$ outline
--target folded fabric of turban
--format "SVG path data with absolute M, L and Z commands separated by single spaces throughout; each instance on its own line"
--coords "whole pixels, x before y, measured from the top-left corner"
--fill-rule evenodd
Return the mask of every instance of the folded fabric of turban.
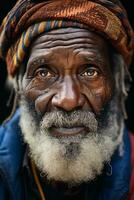
M 126 11 L 122 5 L 119 0 L 57 0 L 36 1 L 32 0 L 19 0 L 13 8 L 4 19 L 2 24 L 0 28 L 0 57 L 6 59 L 8 72 L 12 76 L 14 76 L 21 65 L 23 63 L 32 42 L 37 36 L 44 32 L 63 27 L 77 27 L 89 29 L 94 31 L 100 34 L 111 42 L 111 43 L 115 48 L 123 57 L 125 61 L 127 66 L 129 66 L 131 62 L 134 50 L 134 33 L 132 28 L 129 22 Z

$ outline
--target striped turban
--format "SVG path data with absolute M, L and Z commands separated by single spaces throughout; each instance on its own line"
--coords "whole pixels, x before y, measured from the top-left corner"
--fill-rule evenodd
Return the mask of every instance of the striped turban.
M 134 48 L 134 35 L 133 30 L 130 24 L 125 10 L 119 0 L 43 0 L 19 0 L 14 7 L 8 14 L 4 20 L 0 28 L 0 57 L 6 59 L 8 72 L 11 76 L 15 75 L 18 69 L 24 61 L 29 49 L 30 45 L 34 39 L 42 33 L 55 29 L 66 27 L 77 27 L 89 29 L 94 31 L 100 34 L 107 39 L 108 39 L 118 52 L 122 55 L 127 66 L 129 66 L 131 62 L 133 54 Z

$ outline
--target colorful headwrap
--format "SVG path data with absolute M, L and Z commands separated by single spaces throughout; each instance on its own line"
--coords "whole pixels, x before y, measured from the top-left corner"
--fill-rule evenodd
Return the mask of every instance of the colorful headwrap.
M 14 76 L 16 72 L 19 67 L 23 62 L 25 58 L 31 43 L 37 36 L 44 32 L 63 27 L 77 27 L 89 29 L 95 31 L 103 36 L 110 41 L 115 48 L 123 57 L 128 66 L 131 62 L 132 58 L 134 49 L 134 35 L 133 30 L 129 23 L 126 12 L 119 0 L 58 0 L 46 0 L 42 1 L 34 0 L 19 0 L 13 9 L 9 13 L 2 23 L 0 30 L 0 56 L 6 59 L 9 75 Z

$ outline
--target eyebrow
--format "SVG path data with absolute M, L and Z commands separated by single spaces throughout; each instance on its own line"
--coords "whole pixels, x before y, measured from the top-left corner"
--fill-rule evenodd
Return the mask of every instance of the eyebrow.
M 30 70 L 31 70 L 32 67 L 33 69 L 37 67 L 37 66 L 43 64 L 47 64 L 45 65 L 49 64 L 49 58 L 47 58 L 43 55 L 36 57 L 30 60 L 27 64 L 27 69 Z
M 97 65 L 103 68 L 105 66 L 106 66 L 107 63 L 103 61 L 105 60 L 103 60 L 101 54 L 100 56 L 98 52 L 98 54 L 94 53 L 96 54 L 92 53 L 92 54 L 88 52 L 84 54 L 84 59 L 85 57 L 86 62 L 90 62 L 93 63 L 91 62 L 95 63 L 96 61 L 96 65 Z

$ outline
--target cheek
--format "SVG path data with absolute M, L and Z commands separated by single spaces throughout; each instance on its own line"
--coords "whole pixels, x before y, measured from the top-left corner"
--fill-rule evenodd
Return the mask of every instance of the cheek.
M 52 98 L 54 94 L 54 92 L 51 88 L 51 91 L 50 89 L 46 89 L 41 91 L 33 88 L 34 89 L 29 90 L 25 92 L 25 96 L 28 100 L 29 101 L 34 102 L 35 108 L 36 111 L 40 113 L 44 113 L 44 112 L 48 111 L 49 107 L 48 109 L 48 105 L 49 105 Z
M 83 91 L 84 91 L 84 94 L 87 98 L 90 105 L 94 111 L 95 113 L 99 113 L 112 97 L 114 89 L 114 84 L 112 80 L 106 80 L 104 79 L 102 80 L 97 83 L 97 82 L 92 85 L 93 84 L 91 84 L 87 86 L 86 84 L 86 86 Z
M 28 82 L 26 83 L 24 87 L 23 85 L 23 92 L 24 96 L 29 102 L 33 102 L 35 106 L 35 110 L 40 113 L 42 113 L 46 111 L 47 109 L 47 107 L 51 99 L 54 94 L 55 90 L 52 86 L 50 87 L 48 87 L 48 85 L 41 81 L 40 82 L 36 80 L 37 81 L 32 80 L 34 81 Z

